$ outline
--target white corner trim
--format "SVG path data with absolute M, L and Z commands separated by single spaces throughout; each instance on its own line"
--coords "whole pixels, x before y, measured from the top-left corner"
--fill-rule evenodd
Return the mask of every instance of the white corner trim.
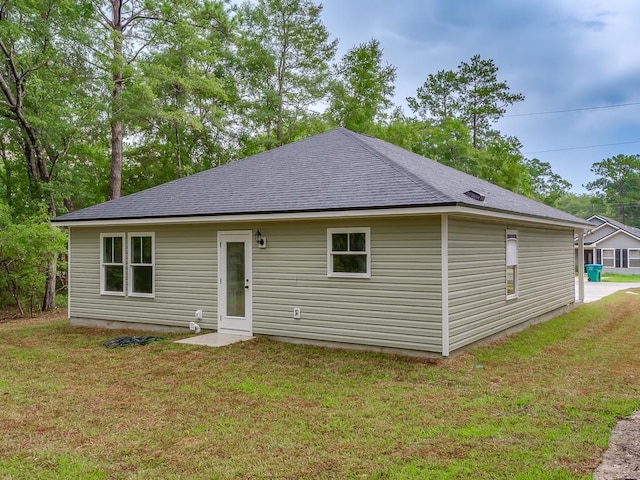
M 579 231 L 578 236 L 578 263 L 577 267 L 578 273 L 578 302 L 584 303 L 585 292 L 584 289 L 584 233 Z
M 69 228 L 67 234 L 68 238 L 67 253 L 67 315 L 68 319 L 71 319 L 71 232 L 72 228 Z

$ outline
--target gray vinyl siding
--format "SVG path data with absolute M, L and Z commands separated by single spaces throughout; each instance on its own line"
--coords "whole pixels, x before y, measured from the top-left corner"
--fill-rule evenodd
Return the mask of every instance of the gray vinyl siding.
M 267 249 L 253 248 L 253 333 L 260 334 L 405 349 L 440 352 L 442 335 L 441 298 L 440 217 L 407 218 L 346 221 L 296 221 L 259 224 L 154 226 L 122 228 L 71 228 L 71 317 L 174 326 L 188 326 L 198 308 L 205 312 L 201 327 L 217 329 L 217 231 L 260 229 L 267 239 Z M 100 295 L 100 233 L 155 232 L 155 298 Z M 336 278 L 327 276 L 327 227 L 371 227 L 371 278 Z M 293 320 L 293 306 L 302 308 L 301 320 Z
M 217 282 L 216 233 L 212 228 L 203 226 L 139 227 L 129 228 L 88 228 L 72 227 L 70 233 L 71 238 L 70 305 L 71 317 L 100 320 L 130 322 L 169 326 L 187 326 L 194 318 L 195 309 L 204 310 L 204 318 L 200 325 L 206 328 L 217 328 Z M 155 233 L 155 298 L 145 298 L 126 296 L 100 295 L 100 233 Z
M 611 234 L 617 231 L 618 229 L 612 226 L 607 224 L 601 226 L 596 230 L 589 234 L 585 237 L 585 242 L 588 243 L 594 242 L 606 237 Z
M 318 222 L 291 222 L 266 225 L 260 229 L 268 237 L 268 249 L 254 251 L 254 332 L 258 334 L 370 345 L 385 347 L 440 352 L 442 333 L 441 298 L 440 217 L 411 218 Z M 327 276 L 327 228 L 371 227 L 371 278 L 336 278 Z M 301 307 L 301 319 L 293 320 L 293 307 Z
M 452 351 L 479 340 L 574 302 L 574 243 L 572 230 L 548 229 L 515 224 L 495 224 L 462 218 L 451 218 L 449 225 L 449 307 L 450 347 Z M 507 229 L 518 230 L 518 299 L 506 300 L 506 277 L 505 273 L 506 253 L 505 233 Z
M 628 257 L 628 249 L 640 249 L 640 240 L 621 232 L 597 243 L 596 249 L 611 248 L 618 250 L 625 250 L 624 255 Z M 632 267 L 612 267 L 606 266 L 602 268 L 604 273 L 616 273 L 630 275 L 636 275 L 640 274 L 640 268 Z
M 598 243 L 596 248 L 600 249 L 605 248 L 624 249 L 633 248 L 640 248 L 640 241 L 632 237 L 621 232 L 606 239 Z

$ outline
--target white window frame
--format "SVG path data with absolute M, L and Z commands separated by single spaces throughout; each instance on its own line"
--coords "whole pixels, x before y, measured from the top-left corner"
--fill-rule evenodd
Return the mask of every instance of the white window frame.
M 130 232 L 127 239 L 128 253 L 127 257 L 128 259 L 128 296 L 136 297 L 155 298 L 155 250 L 156 246 L 155 239 L 155 232 Z M 133 263 L 133 253 L 132 240 L 137 237 L 151 237 L 151 263 Z M 151 265 L 151 293 L 135 292 L 133 290 L 133 269 L 138 266 L 148 266 Z
M 615 248 L 602 248 L 601 251 L 601 260 L 603 267 L 615 268 L 615 264 L 616 260 L 615 255 Z M 605 251 L 610 252 L 608 251 L 612 252 L 612 256 L 607 258 L 611 260 L 612 260 L 612 264 L 608 266 L 605 262 Z
M 327 277 L 354 278 L 371 278 L 371 231 L 370 227 L 343 227 L 341 228 L 327 228 Z M 365 234 L 365 251 L 351 252 L 333 252 L 332 247 L 332 234 L 343 234 L 345 233 L 361 233 Z M 334 255 L 351 255 L 366 255 L 366 272 L 361 273 L 349 272 L 333 272 L 333 259 Z
M 505 235 L 505 294 L 507 300 L 518 298 L 519 294 L 519 271 L 518 264 L 519 266 L 518 251 L 518 230 L 506 230 Z M 509 242 L 515 242 L 516 246 L 516 259 L 509 259 Z M 513 268 L 513 280 L 514 284 L 513 289 L 513 293 L 509 293 L 508 276 L 509 268 Z M 515 235 L 515 239 L 509 237 Z
M 628 268 L 640 268 L 640 263 L 636 266 L 632 266 L 631 263 L 631 251 L 638 252 L 639 256 L 636 260 L 640 260 L 640 248 L 628 248 L 627 251 L 627 262 Z
M 126 237 L 124 233 L 100 233 L 100 294 L 104 295 L 125 296 L 126 280 L 126 261 L 127 257 L 126 252 L 127 252 L 126 245 Z M 122 263 L 108 262 L 104 262 L 104 238 L 120 238 L 122 242 Z M 123 274 L 123 284 L 122 291 L 110 291 L 106 290 L 106 282 L 105 267 L 108 266 L 121 266 Z

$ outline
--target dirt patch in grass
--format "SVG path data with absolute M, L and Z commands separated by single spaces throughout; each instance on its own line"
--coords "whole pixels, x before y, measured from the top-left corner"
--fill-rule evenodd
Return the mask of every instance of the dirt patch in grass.
M 610 447 L 604 454 L 601 463 L 596 470 L 594 474 L 594 480 L 627 479 L 636 479 L 640 478 L 640 412 L 637 412 L 630 418 L 619 421 L 612 433 L 610 441 Z
M 218 349 L 165 342 L 108 350 L 101 343 L 128 332 L 72 327 L 58 316 L 10 321 L 0 325 L 0 478 L 281 478 L 477 478 L 560 479 L 589 477 L 599 462 L 615 422 L 639 408 L 640 380 L 636 369 L 640 361 L 640 297 L 620 293 L 494 344 L 470 350 L 450 360 L 435 362 L 383 355 L 276 343 L 263 338 Z M 170 340 L 184 335 L 167 334 Z

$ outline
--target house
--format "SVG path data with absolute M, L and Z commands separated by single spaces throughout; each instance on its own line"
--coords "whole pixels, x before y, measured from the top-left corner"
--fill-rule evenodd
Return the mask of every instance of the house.
M 586 220 L 592 224 L 592 229 L 587 232 L 584 237 L 584 264 L 596 263 L 603 265 L 603 272 L 629 274 L 640 274 L 640 229 L 625 225 L 617 221 L 602 215 L 594 215 Z M 578 255 L 578 240 L 576 240 L 576 259 Z
M 73 325 L 185 328 L 194 319 L 202 328 L 243 335 L 262 334 L 280 340 L 415 354 L 447 355 L 467 345 L 556 315 L 579 303 L 574 290 L 574 236 L 590 226 L 583 220 L 374 138 L 340 128 L 282 147 L 54 219 L 55 223 L 69 228 L 69 316 Z

